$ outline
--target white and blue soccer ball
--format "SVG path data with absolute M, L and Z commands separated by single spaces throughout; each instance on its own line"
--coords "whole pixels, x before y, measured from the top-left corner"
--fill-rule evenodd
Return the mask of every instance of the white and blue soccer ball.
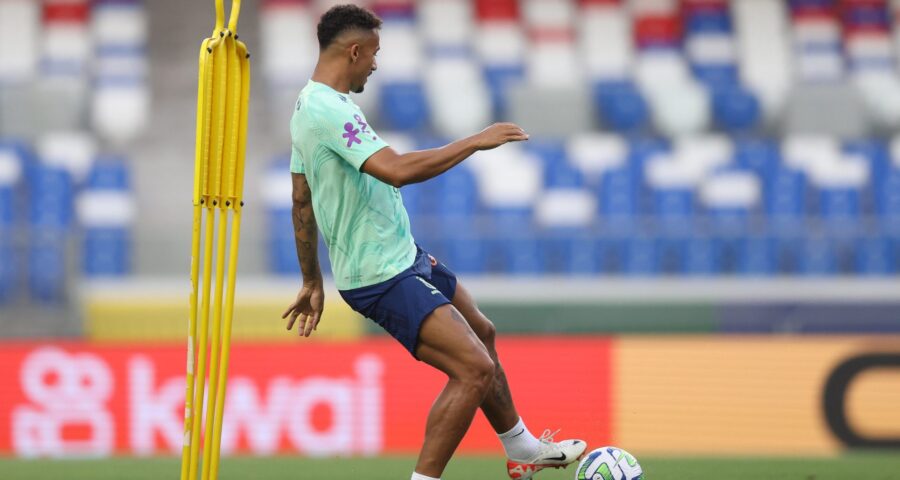
M 624 450 L 613 446 L 605 446 L 592 451 L 583 458 L 579 464 L 576 473 L 575 480 L 644 480 L 643 472 L 635 457 Z

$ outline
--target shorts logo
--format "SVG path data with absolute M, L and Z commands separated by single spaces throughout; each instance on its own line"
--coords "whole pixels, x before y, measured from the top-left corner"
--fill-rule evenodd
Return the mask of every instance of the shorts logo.
M 437 266 L 438 262 L 435 257 L 430 254 L 428 254 L 428 257 L 430 261 L 432 267 L 433 267 Z
M 441 292 L 439 290 L 424 279 L 421 277 L 416 276 L 417 279 L 427 287 L 431 289 L 431 295 L 438 294 Z

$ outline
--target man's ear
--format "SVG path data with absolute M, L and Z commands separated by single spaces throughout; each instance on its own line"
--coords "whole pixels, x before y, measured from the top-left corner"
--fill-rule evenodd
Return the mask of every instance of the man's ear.
M 360 53 L 360 45 L 357 43 L 355 43 L 350 46 L 350 53 L 351 63 L 355 63 L 359 57 Z

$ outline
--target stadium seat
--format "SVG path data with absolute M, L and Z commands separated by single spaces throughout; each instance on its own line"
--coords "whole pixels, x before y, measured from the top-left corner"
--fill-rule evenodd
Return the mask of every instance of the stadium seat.
M 800 258 L 800 273 L 809 276 L 824 276 L 836 273 L 838 269 L 838 265 L 834 242 L 827 238 L 822 238 L 810 237 L 803 243 Z
M 579 170 L 585 179 L 585 184 L 594 187 L 598 186 L 602 175 L 608 170 L 624 167 L 627 157 L 627 144 L 621 136 L 613 134 L 587 133 L 570 137 L 566 144 L 566 155 L 570 160 L 573 166 Z
M 34 77 L 37 71 L 40 45 L 39 40 L 39 33 L 41 13 L 41 3 L 28 0 L 7 0 L 0 3 L 0 44 L 7 45 L 15 45 L 17 48 L 4 48 L 0 53 L 0 84 L 8 85 L 13 83 L 26 82 Z
M 449 170 L 435 180 L 436 186 L 428 192 L 435 197 L 436 212 L 439 217 L 442 227 L 448 232 L 466 230 L 471 230 L 475 221 L 480 213 L 480 208 L 477 183 L 474 175 L 470 170 L 460 167 Z
M 761 118 L 761 109 L 758 99 L 748 90 L 738 87 L 721 87 L 714 90 L 712 95 L 713 113 L 715 124 L 721 129 L 732 132 L 740 132 L 754 129 L 758 126 Z
M 749 236 L 740 240 L 737 264 L 737 273 L 746 276 L 759 276 L 772 275 L 778 271 L 778 260 L 776 250 L 771 239 L 764 237 Z
M 686 242 L 684 249 L 683 273 L 688 275 L 703 276 L 707 276 L 717 274 L 722 271 L 721 259 L 717 248 L 717 242 L 712 238 L 708 236 L 698 235 L 692 235 Z
M 633 44 L 631 36 L 631 21 L 625 8 L 617 4 L 607 3 L 583 5 L 575 20 L 577 29 L 580 54 L 584 61 L 584 67 L 590 81 L 598 83 L 605 81 L 620 81 L 628 77 L 631 63 Z
M 885 237 L 864 237 L 857 240 L 854 250 L 856 252 L 855 265 L 855 272 L 862 275 L 879 276 L 883 276 L 892 274 L 896 272 L 896 261 L 893 257 L 889 239 Z
M 438 57 L 429 64 L 425 74 L 426 92 L 434 129 L 439 134 L 454 138 L 464 137 L 479 131 L 491 122 L 492 108 L 490 94 L 479 68 L 469 57 Z M 468 93 L 464 96 L 447 94 L 455 89 L 462 89 Z
M 649 109 L 645 99 L 635 86 L 629 82 L 606 82 L 602 81 L 594 84 L 593 90 L 594 94 L 594 101 L 602 123 L 612 130 L 620 132 L 631 132 L 643 129 L 647 126 L 649 117 Z
M 136 218 L 136 213 L 131 191 L 130 173 L 124 160 L 120 158 L 108 157 L 98 159 L 92 168 L 85 186 L 77 198 L 76 206 L 79 222 L 83 230 L 82 256 L 81 260 L 82 270 L 88 277 L 107 276 L 122 276 L 131 272 L 132 254 L 131 228 Z
M 762 182 L 756 174 L 749 171 L 735 170 L 721 172 L 706 178 L 700 186 L 699 199 L 709 215 L 712 226 L 721 234 L 738 235 L 746 234 L 750 216 L 762 202 Z
M 429 114 L 428 105 L 423 86 L 420 82 L 399 83 L 384 83 L 381 88 L 381 106 L 380 117 L 384 122 L 386 127 L 395 130 L 412 130 L 421 129 L 428 125 Z
M 656 243 L 652 238 L 640 236 L 636 236 L 625 240 L 625 245 L 623 273 L 630 276 L 645 276 L 654 275 L 659 272 L 659 261 L 656 249 Z

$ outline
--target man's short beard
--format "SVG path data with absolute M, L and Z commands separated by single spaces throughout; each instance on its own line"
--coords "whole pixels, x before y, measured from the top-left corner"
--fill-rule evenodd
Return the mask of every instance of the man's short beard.
M 365 87 L 366 86 L 362 85 L 353 90 L 352 91 L 357 94 L 363 93 Z

